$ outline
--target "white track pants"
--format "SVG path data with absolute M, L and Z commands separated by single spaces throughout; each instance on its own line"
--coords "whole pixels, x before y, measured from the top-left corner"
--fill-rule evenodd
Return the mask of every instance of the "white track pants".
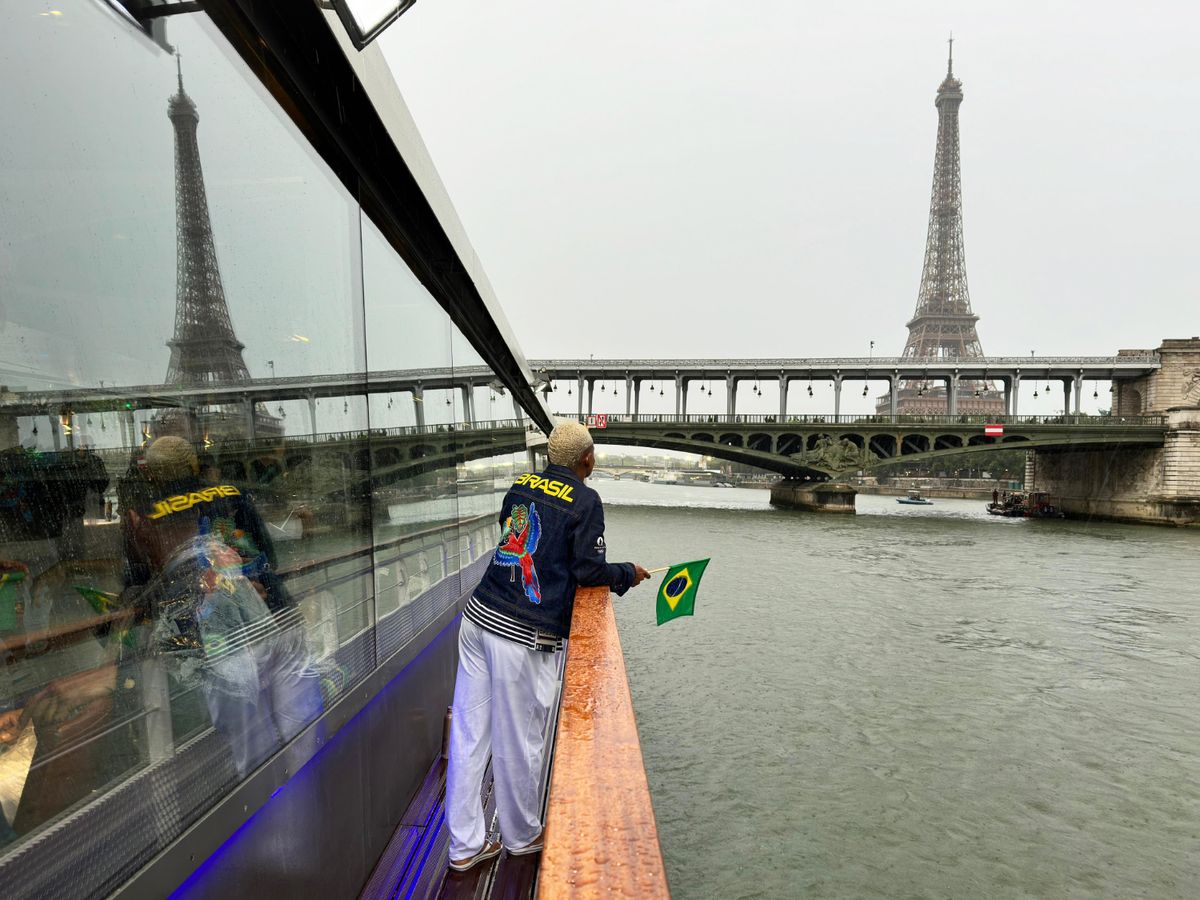
M 557 681 L 556 654 L 532 650 L 488 632 L 464 617 L 460 622 L 459 661 L 454 694 L 446 795 L 446 814 L 450 837 L 449 858 L 468 858 L 484 847 L 485 827 L 481 797 L 482 779 L 490 752 L 492 759 L 495 795 L 503 843 L 510 848 L 526 847 L 540 830 L 540 785 L 547 720 Z

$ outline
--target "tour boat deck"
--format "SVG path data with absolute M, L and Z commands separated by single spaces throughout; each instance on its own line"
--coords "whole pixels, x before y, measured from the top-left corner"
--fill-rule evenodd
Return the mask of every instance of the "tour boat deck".
M 431 769 L 360 895 L 360 900 L 391 900 L 395 898 L 442 898 L 448 900 L 499 898 L 510 900 L 532 897 L 541 854 L 512 857 L 506 851 L 462 874 L 448 869 L 449 836 L 445 821 L 446 760 L 439 759 Z M 483 781 L 484 819 L 491 824 L 490 834 L 497 832 L 490 764 Z

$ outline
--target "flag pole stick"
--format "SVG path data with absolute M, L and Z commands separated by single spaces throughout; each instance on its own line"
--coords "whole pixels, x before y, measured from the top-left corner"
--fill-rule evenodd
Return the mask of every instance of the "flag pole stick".
M 655 568 L 647 570 L 647 574 L 655 574 L 668 571 L 672 566 L 663 566 L 661 567 Z

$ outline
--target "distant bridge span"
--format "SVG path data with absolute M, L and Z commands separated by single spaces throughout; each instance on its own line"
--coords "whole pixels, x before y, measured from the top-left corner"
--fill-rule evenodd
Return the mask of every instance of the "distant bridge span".
M 743 463 L 786 476 L 822 481 L 906 459 L 915 462 L 963 452 L 986 452 L 1002 449 L 1101 449 L 1125 446 L 1162 447 L 1167 430 L 1166 417 L 1060 416 L 1003 417 L 1004 433 L 1000 438 L 984 435 L 984 418 L 961 416 L 898 417 L 896 422 L 885 416 L 793 416 L 780 421 L 775 416 L 645 415 L 609 417 L 607 428 L 591 430 L 596 443 L 682 451 Z M 224 441 L 208 449 L 233 478 L 254 477 L 254 471 L 272 464 L 289 471 L 307 460 L 323 460 L 350 474 L 351 481 L 382 485 L 457 463 L 524 451 L 534 429 L 529 423 L 508 419 L 458 426 L 407 427 L 303 436 Z M 139 448 L 111 448 L 98 451 L 115 476 L 140 454 Z
M 752 465 L 790 477 L 822 481 L 906 459 L 915 462 L 963 452 L 986 452 L 1002 449 L 1102 449 L 1123 446 L 1162 447 L 1167 430 L 1166 417 L 1058 416 L 1001 417 L 999 423 L 992 418 L 957 416 L 890 417 L 884 416 L 792 416 L 781 420 L 774 416 L 645 415 L 609 417 L 607 428 L 592 430 L 596 443 L 626 445 L 690 452 Z M 985 435 L 985 424 L 1004 424 L 1003 436 Z
M 697 384 L 725 391 L 727 415 L 736 415 L 738 384 L 777 383 L 779 416 L 786 416 L 789 389 L 795 382 L 832 384 L 835 416 L 841 413 L 841 394 L 844 383 L 884 382 L 895 417 L 900 384 L 906 381 L 941 384 L 945 389 L 946 415 L 958 415 L 957 401 L 961 382 L 997 382 L 1007 415 L 1017 416 L 1019 388 L 1022 380 L 1060 384 L 1065 408 L 1079 415 L 1085 382 L 1128 382 L 1157 373 L 1163 362 L 1154 352 L 1124 352 L 1117 356 L 1082 356 L 943 358 L 829 358 L 530 360 L 538 389 L 557 391 L 560 405 L 563 382 L 575 400 L 577 415 L 592 412 L 597 387 L 624 387 L 625 414 L 639 414 L 642 388 L 647 384 L 663 396 L 671 385 L 676 415 L 687 415 L 689 386 Z

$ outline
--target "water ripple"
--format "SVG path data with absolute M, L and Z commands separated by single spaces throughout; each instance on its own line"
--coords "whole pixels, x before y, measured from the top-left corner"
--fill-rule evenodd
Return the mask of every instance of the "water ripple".
M 1191 897 L 1200 881 L 1200 714 L 1194 698 L 1200 679 L 1200 621 L 1193 587 L 1200 583 L 1200 533 L 1123 526 L 994 519 L 977 504 L 945 501 L 901 515 L 889 498 L 859 497 L 860 515 L 839 520 L 767 509 L 765 493 L 621 484 L 613 486 L 646 506 L 608 504 L 609 555 L 652 565 L 711 555 L 694 618 L 653 626 L 653 594 L 640 587 L 617 602 L 618 619 L 672 893 L 678 897 L 942 898 Z M 664 495 L 688 508 L 659 508 Z

